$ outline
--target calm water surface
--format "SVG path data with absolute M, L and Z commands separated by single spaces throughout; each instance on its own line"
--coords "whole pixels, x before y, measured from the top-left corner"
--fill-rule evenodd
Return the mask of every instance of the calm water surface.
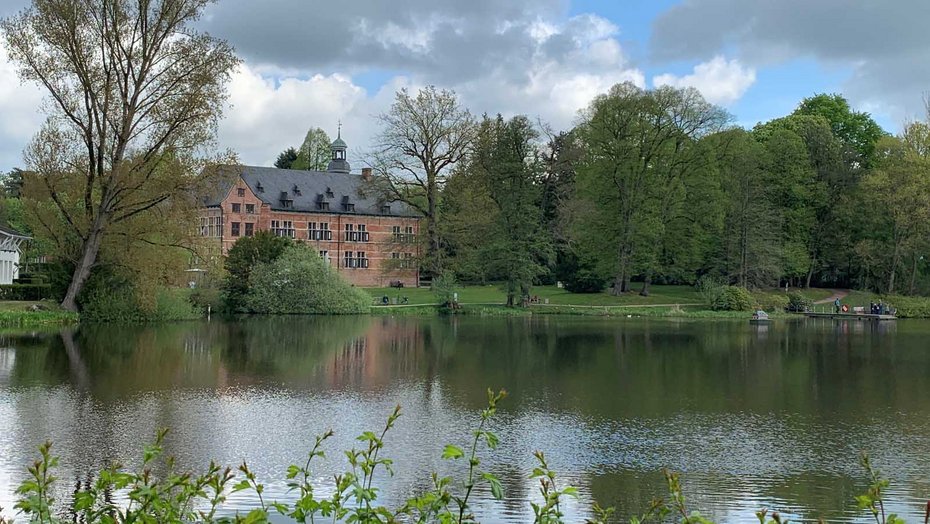
M 281 480 L 288 465 L 302 460 L 315 435 L 333 428 L 329 460 L 318 467 L 320 490 L 330 490 L 330 476 L 346 467 L 339 450 L 351 448 L 358 433 L 379 427 L 396 403 L 405 412 L 388 438 L 385 455 L 396 460 L 396 478 L 382 484 L 387 504 L 398 507 L 408 494 L 427 488 L 431 471 L 447 472 L 449 465 L 439 458 L 445 442 L 462 443 L 476 423 L 489 386 L 511 392 L 493 425 L 501 437 L 501 447 L 487 463 L 504 480 L 506 501 L 478 506 L 483 522 L 526 522 L 537 487 L 527 477 L 534 450 L 543 450 L 564 480 L 580 488 L 582 497 L 568 508 L 572 521 L 583 521 L 592 502 L 616 506 L 624 521 L 664 491 L 661 469 L 680 470 L 691 505 L 724 522 L 753 522 L 755 509 L 770 507 L 804 520 L 863 521 L 851 499 L 865 484 L 856 462 L 858 450 L 868 450 L 879 468 L 895 478 L 890 494 L 893 510 L 919 522 L 930 490 L 930 322 L 906 321 L 890 324 L 781 321 L 766 327 L 739 322 L 601 319 L 578 317 L 496 318 L 289 318 L 146 326 L 89 326 L 70 333 L 9 335 L 0 340 L 0 506 L 11 507 L 15 489 L 40 442 L 51 438 L 61 459 L 61 497 L 93 471 L 118 458 L 131 465 L 158 428 L 172 427 L 166 447 L 185 467 L 201 469 L 212 459 L 234 466 L 247 459 L 274 499 L 290 498 Z M 253 500 L 233 496 L 226 510 L 249 507 Z

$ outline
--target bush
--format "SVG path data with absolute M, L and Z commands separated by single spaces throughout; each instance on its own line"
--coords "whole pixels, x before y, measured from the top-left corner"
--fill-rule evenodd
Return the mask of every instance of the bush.
M 810 311 L 813 305 L 813 301 L 802 293 L 798 292 L 792 292 L 788 294 L 788 300 L 787 311 L 792 312 L 805 312 Z
M 93 322 L 152 322 L 190 320 L 202 317 L 202 311 L 190 301 L 190 291 L 186 289 L 160 289 L 156 292 L 154 304 L 151 308 L 144 308 L 139 302 L 131 285 L 114 289 L 96 288 L 85 297 L 81 311 L 81 320 Z
M 789 306 L 790 300 L 788 296 L 782 292 L 757 292 L 752 294 L 753 296 L 755 308 L 767 311 L 783 311 Z
M 704 275 L 697 280 L 695 287 L 702 298 L 704 303 L 712 306 L 717 304 L 723 291 L 727 286 L 721 279 L 708 275 Z
M 712 309 L 720 311 L 748 311 L 752 310 L 754 303 L 753 298 L 749 291 L 744 288 L 736 286 L 724 286 L 721 291 L 715 302 L 712 303 Z
M 896 310 L 896 316 L 903 318 L 930 318 L 930 298 L 922 297 L 888 296 L 881 299 L 884 303 L 889 304 L 892 308 Z
M 230 250 L 224 264 L 227 275 L 223 283 L 222 296 L 222 301 L 227 312 L 247 312 L 250 307 L 246 304 L 250 290 L 250 281 L 253 270 L 259 265 L 273 262 L 281 256 L 284 251 L 295 243 L 288 237 L 279 237 L 268 231 L 261 231 L 250 237 L 240 237 Z
M 453 272 L 449 271 L 444 271 L 432 280 L 431 290 L 434 294 L 439 304 L 443 307 L 452 307 L 458 286 L 458 282 Z
M 301 245 L 289 246 L 275 261 L 257 265 L 251 272 L 250 289 L 246 299 L 246 306 L 250 312 L 268 314 L 356 314 L 369 312 L 372 299 L 367 293 L 350 285 L 312 249 Z
M 0 300 L 25 301 L 37 301 L 52 298 L 53 294 L 52 286 L 48 284 L 7 284 L 5 285 L 0 285 Z
M 593 262 L 582 259 L 572 252 L 560 253 L 556 274 L 566 290 L 573 293 L 598 293 L 604 290 L 609 279 L 597 270 Z

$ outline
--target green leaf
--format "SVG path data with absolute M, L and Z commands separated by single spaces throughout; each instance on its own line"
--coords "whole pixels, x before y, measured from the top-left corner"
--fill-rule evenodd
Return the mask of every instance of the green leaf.
M 456 446 L 449 444 L 451 445 L 446 445 L 442 454 L 442 458 L 447 460 L 451 459 L 454 460 L 459 458 L 464 457 L 464 452 L 460 447 Z
M 500 500 L 503 498 L 502 487 L 501 483 L 497 477 L 489 473 L 483 473 L 482 477 L 489 483 L 492 495 L 496 500 Z

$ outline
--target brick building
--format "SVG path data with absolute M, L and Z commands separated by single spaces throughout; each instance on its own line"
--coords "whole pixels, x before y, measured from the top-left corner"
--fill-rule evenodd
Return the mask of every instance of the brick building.
M 254 166 L 219 166 L 218 188 L 213 197 L 205 198 L 200 220 L 200 236 L 216 239 L 224 255 L 240 237 L 253 235 L 259 231 L 268 231 L 312 245 L 326 262 L 335 267 L 350 283 L 362 287 L 382 287 L 398 281 L 407 286 L 415 286 L 418 280 L 416 239 L 419 233 L 419 215 L 403 203 L 383 200 L 366 188 L 372 174 L 370 169 L 362 169 L 362 174 L 352 174 L 347 159 L 345 142 L 339 137 L 332 143 L 332 158 L 326 171 L 289 170 Z

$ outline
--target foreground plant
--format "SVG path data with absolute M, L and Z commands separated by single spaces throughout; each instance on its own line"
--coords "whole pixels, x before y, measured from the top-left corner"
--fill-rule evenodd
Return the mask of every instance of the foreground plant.
M 140 468 L 130 472 L 117 463 L 97 473 L 96 479 L 76 488 L 71 505 L 57 508 L 52 492 L 57 479 L 52 473 L 60 461 L 51 452 L 51 442 L 39 447 L 40 458 L 28 469 L 29 476 L 15 491 L 19 498 L 14 507 L 32 524 L 75 522 L 86 524 L 150 524 L 196 522 L 206 524 L 266 524 L 274 513 L 299 523 L 392 524 L 398 522 L 472 524 L 479 522 L 472 508 L 476 494 L 486 489 L 494 500 L 503 500 L 503 486 L 498 478 L 482 466 L 482 453 L 496 449 L 500 439 L 489 427 L 505 392 L 488 391 L 488 402 L 466 447 L 446 445 L 441 458 L 452 462 L 467 461 L 467 468 L 461 478 L 431 474 L 432 489 L 411 498 L 396 511 L 378 503 L 379 490 L 374 484 L 375 474 L 382 470 L 393 476 L 393 461 L 381 455 L 388 434 L 402 414 L 399 406 L 393 409 L 380 433 L 366 431 L 355 439 L 362 445 L 344 453 L 350 469 L 333 477 L 335 489 L 329 498 L 317 498 L 311 467 L 315 460 L 325 458 L 323 447 L 333 434 L 331 430 L 317 437 L 303 465 L 291 465 L 286 472 L 287 486 L 297 497 L 291 504 L 266 499 L 265 487 L 245 462 L 234 472 L 211 463 L 203 474 L 177 473 L 173 458 L 163 456 L 163 446 L 167 431 L 158 432 L 154 443 L 145 447 Z M 561 484 L 543 452 L 534 452 L 537 464 L 528 477 L 538 482 L 539 501 L 530 501 L 535 524 L 562 524 L 566 521 L 562 505 L 566 498 L 578 498 L 578 489 Z M 688 508 L 679 474 L 665 471 L 669 500 L 654 499 L 645 512 L 630 519 L 630 524 L 676 521 L 685 524 L 712 524 L 711 520 Z M 890 484 L 872 465 L 868 455 L 862 454 L 860 461 L 870 482 L 866 493 L 855 497 L 860 509 L 869 511 L 877 524 L 901 524 L 905 521 L 894 514 L 885 515 L 884 492 Z M 258 506 L 243 514 L 216 516 L 230 493 L 254 492 Z M 616 523 L 614 508 L 595 505 L 586 524 Z M 761 524 L 788 524 L 788 520 L 764 508 L 755 514 Z M 930 501 L 923 522 L 930 523 Z M 0 517 L 0 524 L 13 524 L 13 520 Z M 121 502 L 113 502 L 116 493 Z

